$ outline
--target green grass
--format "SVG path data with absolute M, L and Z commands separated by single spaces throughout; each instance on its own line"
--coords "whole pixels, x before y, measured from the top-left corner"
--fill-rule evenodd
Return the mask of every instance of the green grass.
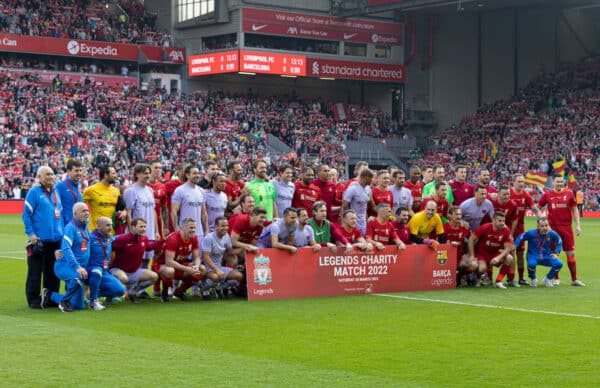
M 64 315 L 55 309 L 41 311 L 27 309 L 24 295 L 25 261 L 13 257 L 24 257 L 25 236 L 18 216 L 0 216 L 0 325 L 1 331 L 0 386 L 196 386 L 403 386 L 435 387 L 476 385 L 490 386 L 507 385 L 514 381 L 523 386 L 600 387 L 600 291 L 600 266 L 596 263 L 597 241 L 600 237 L 600 220 L 583 220 L 583 236 L 576 239 L 578 271 L 587 288 L 568 287 L 568 269 L 562 271 L 563 285 L 555 289 L 529 288 L 498 290 L 489 288 L 396 294 L 395 296 L 430 299 L 590 316 L 597 318 L 558 315 L 457 304 L 451 304 L 369 295 L 256 302 L 237 300 L 162 304 L 152 301 L 137 305 L 119 303 L 102 312 L 82 311 Z

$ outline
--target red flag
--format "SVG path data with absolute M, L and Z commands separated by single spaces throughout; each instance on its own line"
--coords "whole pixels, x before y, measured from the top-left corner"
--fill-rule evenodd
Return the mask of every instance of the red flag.
M 340 121 L 347 120 L 348 117 L 347 112 L 347 107 L 345 103 L 339 103 L 333 104 L 332 109 L 334 118 L 336 121 Z

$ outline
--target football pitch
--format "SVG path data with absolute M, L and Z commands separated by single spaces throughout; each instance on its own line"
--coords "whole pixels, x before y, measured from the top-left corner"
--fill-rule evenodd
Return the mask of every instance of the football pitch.
M 24 247 L 26 239 L 19 216 L 0 216 L 0 271 L 1 386 L 260 386 L 337 386 L 400 387 L 496 386 L 517 384 L 521 386 L 600 387 L 600 266 L 598 258 L 600 235 L 600 220 L 582 219 L 583 236 L 576 238 L 579 277 L 588 285 L 584 288 L 571 287 L 566 263 L 561 271 L 562 285 L 553 289 L 522 287 L 517 289 L 467 288 L 445 291 L 250 302 L 240 299 L 203 301 L 194 297 L 188 304 L 174 300 L 165 305 L 155 300 L 136 305 L 126 302 L 117 303 L 100 312 L 87 310 L 66 314 L 57 309 L 31 310 L 27 307 L 24 290 L 26 267 Z M 546 273 L 546 268 L 539 267 L 538 279 Z

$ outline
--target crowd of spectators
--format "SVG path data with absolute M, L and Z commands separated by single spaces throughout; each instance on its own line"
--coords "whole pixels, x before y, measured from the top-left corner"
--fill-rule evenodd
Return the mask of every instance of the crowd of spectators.
M 0 32 L 11 34 L 99 41 L 148 45 L 168 47 L 173 46 L 173 39 L 170 34 L 159 32 L 156 27 L 157 15 L 146 10 L 139 0 L 120 0 L 116 2 L 87 0 L 11 0 L 0 3 Z
M 589 58 L 580 62 L 563 64 L 557 73 L 542 73 L 515 97 L 483 106 L 473 115 L 464 118 L 459 124 L 451 126 L 433 139 L 435 146 L 419 160 L 417 164 L 436 164 L 441 161 L 450 171 L 455 164 L 466 164 L 474 175 L 482 167 L 488 168 L 498 184 L 508 182 L 512 174 L 518 172 L 538 171 L 549 175 L 553 173 L 552 163 L 566 160 L 565 177 L 572 171 L 576 180 L 575 187 L 585 193 L 587 209 L 599 210 L 600 170 L 600 58 Z

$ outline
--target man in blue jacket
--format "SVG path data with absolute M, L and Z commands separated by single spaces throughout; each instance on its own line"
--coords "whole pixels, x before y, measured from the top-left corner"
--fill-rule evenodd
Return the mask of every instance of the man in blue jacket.
M 559 235 L 554 231 L 550 229 L 547 217 L 540 217 L 537 221 L 537 228 L 528 231 L 519 235 L 515 242 L 515 247 L 519 247 L 521 243 L 527 241 L 528 243 L 526 256 L 528 273 L 531 280 L 530 286 L 537 287 L 536 268 L 537 265 L 552 267 L 543 281 L 546 287 L 553 287 L 552 281 L 563 265 L 562 261 L 558 258 L 562 247 L 562 241 Z
M 80 181 L 83 171 L 83 165 L 80 161 L 73 159 L 69 159 L 66 166 L 67 171 L 67 175 L 64 180 L 61 181 L 56 184 L 55 188 L 60 198 L 63 208 L 62 212 L 63 224 L 65 227 L 70 221 L 73 215 L 73 205 L 78 202 L 83 202 L 80 186 Z
M 59 249 L 64 232 L 62 216 L 62 206 L 60 197 L 54 188 L 55 178 L 53 170 L 45 165 L 37 170 L 38 185 L 29 190 L 25 199 L 22 218 L 29 241 L 27 248 L 27 262 L 28 268 L 26 284 L 26 296 L 29 307 L 33 309 L 45 308 L 49 302 L 48 298 L 43 298 L 40 294 L 40 288 L 43 274 L 43 287 L 50 292 L 58 292 L 60 283 L 54 272 L 55 251 Z
M 73 217 L 70 223 L 66 226 L 64 236 L 61 245 L 62 257 L 55 260 L 54 270 L 58 278 L 66 282 L 66 291 L 64 295 L 52 291 L 51 300 L 58 304 L 59 309 L 64 312 L 71 312 L 75 309 L 84 309 L 84 286 L 88 278 L 88 273 L 86 269 L 89 261 L 90 253 L 90 236 L 87 230 L 87 224 L 90 214 L 86 204 L 79 202 L 73 206 Z
M 108 271 L 108 267 L 112 251 L 112 241 L 114 238 L 111 234 L 113 226 L 112 220 L 107 217 L 100 217 L 97 221 L 97 227 L 90 235 L 90 253 L 89 262 L 87 268 L 89 289 L 90 293 L 90 309 L 98 311 L 106 308 L 99 301 L 99 296 L 105 296 L 110 303 L 113 297 L 119 297 L 125 294 L 125 288 L 123 284 Z

